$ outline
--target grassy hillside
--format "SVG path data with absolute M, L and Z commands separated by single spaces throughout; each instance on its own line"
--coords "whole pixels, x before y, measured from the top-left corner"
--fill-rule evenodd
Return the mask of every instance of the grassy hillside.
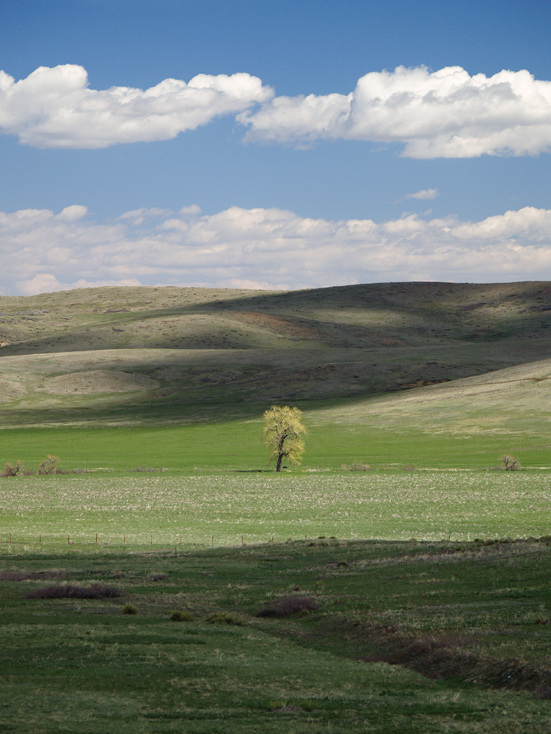
M 262 412 L 272 403 L 289 403 L 303 407 L 309 431 L 304 469 L 334 468 L 360 460 L 376 466 L 460 468 L 494 466 L 503 452 L 517 453 L 525 466 L 549 467 L 551 344 L 547 331 L 551 318 L 551 286 L 544 283 L 493 285 L 415 283 L 352 286 L 284 293 L 165 288 L 100 288 L 1 300 L 0 427 L 7 428 L 43 427 L 39 430 L 4 432 L 0 461 L 22 459 L 33 468 L 50 452 L 61 456 L 67 466 L 124 469 L 140 466 L 164 466 L 175 470 L 265 468 L 265 454 L 259 440 Z
M 0 399 L 4 408 L 0 421 L 2 426 L 106 422 L 133 424 L 194 421 L 213 418 L 255 417 L 271 402 L 323 401 L 359 398 L 467 377 L 551 357 L 551 344 L 547 331 L 551 322 L 551 284 L 529 283 L 486 285 L 427 283 L 405 283 L 350 286 L 290 292 L 261 292 L 184 288 L 107 288 L 79 290 L 28 297 L 0 297 Z

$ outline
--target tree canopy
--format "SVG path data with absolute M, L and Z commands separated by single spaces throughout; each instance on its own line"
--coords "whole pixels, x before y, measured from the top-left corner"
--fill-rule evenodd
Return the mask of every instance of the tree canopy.
M 276 472 L 281 471 L 283 458 L 294 464 L 299 464 L 306 445 L 301 437 L 307 430 L 301 421 L 302 411 L 296 407 L 292 408 L 285 406 L 273 406 L 264 412 L 264 419 L 263 440 L 271 451 L 269 461 L 276 460 Z

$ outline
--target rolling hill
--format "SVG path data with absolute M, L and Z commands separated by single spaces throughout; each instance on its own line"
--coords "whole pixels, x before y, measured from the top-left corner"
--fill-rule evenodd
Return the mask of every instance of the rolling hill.
M 75 290 L 32 297 L 0 297 L 0 426 L 49 425 L 104 421 L 110 415 L 114 423 L 181 422 L 254 414 L 273 402 L 306 402 L 313 406 L 330 401 L 346 404 L 389 393 L 409 391 L 403 406 L 411 406 L 410 389 L 491 373 L 485 380 L 500 380 L 495 371 L 551 358 L 551 284 L 542 282 L 502 284 L 400 283 L 348 286 L 287 292 L 271 292 L 190 288 L 104 288 Z M 452 395 L 442 390 L 421 395 L 442 396 Z

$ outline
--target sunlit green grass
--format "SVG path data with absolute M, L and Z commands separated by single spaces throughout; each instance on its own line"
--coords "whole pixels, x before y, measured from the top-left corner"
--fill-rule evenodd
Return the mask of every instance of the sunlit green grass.
M 551 534 L 551 475 L 546 473 L 508 472 L 382 471 L 378 472 L 315 472 L 308 475 L 238 474 L 167 476 L 158 472 L 121 477 L 102 475 L 81 475 L 5 478 L 0 485 L 1 553 L 9 550 L 9 536 L 13 543 L 89 543 L 97 544 L 174 546 L 179 544 L 228 545 L 328 536 L 340 538 L 421 539 L 463 539 L 507 537 L 516 538 Z
M 137 468 L 162 468 L 173 472 L 242 470 L 268 470 L 267 452 L 261 441 L 262 413 L 260 408 L 257 415 L 249 419 L 200 423 L 179 426 L 141 427 L 4 429 L 0 433 L 0 464 L 21 459 L 26 466 L 35 470 L 48 453 L 61 457 L 64 468 L 108 469 L 112 471 L 127 471 Z M 305 406 L 304 421 L 308 428 L 306 447 L 302 469 L 340 469 L 342 464 L 364 462 L 376 468 L 410 466 L 417 468 L 476 469 L 496 466 L 503 453 L 514 453 L 525 468 L 551 467 L 551 448 L 549 434 L 542 430 L 526 431 L 484 431 L 459 435 L 441 430 L 432 432 L 424 425 L 422 431 L 407 425 L 394 427 L 382 426 L 369 416 L 351 423 L 329 420 Z

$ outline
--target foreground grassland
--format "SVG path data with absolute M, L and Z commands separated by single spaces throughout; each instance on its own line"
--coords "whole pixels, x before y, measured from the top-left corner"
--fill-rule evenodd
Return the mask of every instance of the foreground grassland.
M 221 734 L 257 732 L 262 734 L 382 732 L 547 733 L 551 725 L 551 660 L 549 655 L 551 600 L 548 571 L 551 558 L 549 539 L 494 543 L 345 541 L 320 538 L 282 543 L 270 543 L 234 549 L 170 550 L 88 553 L 75 546 L 56 551 L 5 553 L 0 558 L 0 711 L 1 731 L 48 734 L 162 733 Z M 118 599 L 26 598 L 26 594 L 54 584 L 88 588 L 95 584 L 120 591 Z M 257 616 L 267 601 L 307 598 L 313 611 L 276 617 Z M 173 611 L 185 612 L 186 621 L 170 621 Z M 134 616 L 120 613 L 128 603 L 138 611 Z
M 171 477 L 156 473 L 127 477 L 89 476 L 15 477 L 0 480 L 0 555 L 24 548 L 38 550 L 43 547 L 67 545 L 67 535 L 74 547 L 117 548 L 124 544 L 173 548 L 181 544 L 232 545 L 322 536 L 353 538 L 456 540 L 503 537 L 518 538 L 551 535 L 551 477 L 550 473 L 506 472 L 386 472 L 315 473 L 307 476 L 249 474 L 208 476 Z

